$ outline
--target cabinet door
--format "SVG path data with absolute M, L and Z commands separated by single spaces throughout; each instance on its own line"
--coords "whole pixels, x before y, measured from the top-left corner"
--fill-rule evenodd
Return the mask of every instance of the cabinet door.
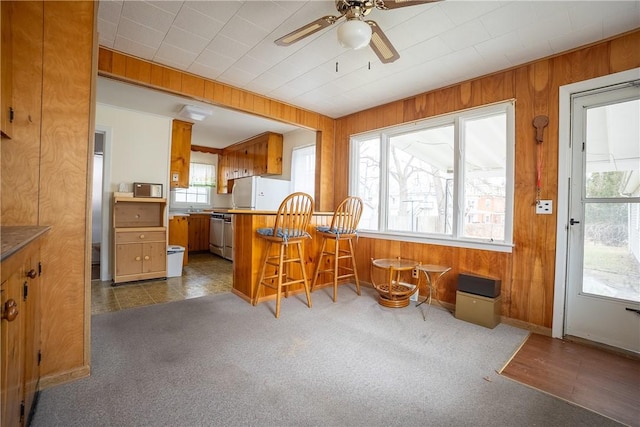
M 12 75 L 12 66 L 13 62 L 12 55 L 12 19 L 10 15 L 12 12 L 12 7 L 11 2 L 0 2 L 1 34 L 1 44 L 0 51 L 1 55 L 0 64 L 1 86 L 0 101 L 1 109 L 0 132 L 3 137 L 11 137 L 13 132 L 13 108 L 12 85 L 13 80 Z
M 142 257 L 143 261 L 142 266 L 142 272 L 144 273 L 161 272 L 166 270 L 166 260 L 167 250 L 164 242 L 149 242 L 142 245 L 142 249 L 143 253 Z
M 116 276 L 123 276 L 142 273 L 142 255 L 143 257 L 142 243 L 131 243 L 129 244 L 120 244 L 116 245 Z
M 25 423 L 29 422 L 27 418 L 32 407 L 40 376 L 39 357 L 41 346 L 40 323 L 40 317 L 41 307 L 40 305 L 41 285 L 39 262 L 39 244 L 37 244 L 26 260 L 24 280 L 27 285 L 27 291 L 23 293 L 25 322 L 25 365 L 24 369 L 25 405 Z
M 206 251 L 209 249 L 210 226 L 210 216 L 205 216 L 202 220 L 202 231 L 200 245 L 201 250 Z
M 188 218 L 184 216 L 174 216 L 169 222 L 169 238 L 168 245 L 177 245 L 181 246 L 185 248 L 185 252 L 183 256 L 183 266 L 186 266 L 188 263 L 188 247 L 189 243 L 188 234 Z
M 195 216 L 190 216 L 188 220 L 188 251 L 196 251 L 197 244 L 199 236 L 199 223 Z
M 267 174 L 273 174 L 278 175 L 282 174 L 283 141 L 282 135 L 278 134 L 270 134 L 268 141 L 266 164 L 265 166 Z
M 189 183 L 190 156 L 191 148 L 191 142 L 192 124 L 178 120 L 174 120 L 172 127 L 171 156 L 170 183 L 170 188 L 189 188 Z
M 1 408 L 1 426 L 16 426 L 21 425 L 21 406 L 24 394 L 24 385 L 23 381 L 24 369 L 24 323 L 26 315 L 24 308 L 22 294 L 23 285 L 24 269 L 20 268 L 10 275 L 8 279 L 0 285 L 0 299 L 2 315 L 0 336 L 1 361 Z
M 209 230 L 209 221 L 210 217 L 207 215 L 191 215 L 189 218 L 189 251 L 201 251 L 208 250 Z

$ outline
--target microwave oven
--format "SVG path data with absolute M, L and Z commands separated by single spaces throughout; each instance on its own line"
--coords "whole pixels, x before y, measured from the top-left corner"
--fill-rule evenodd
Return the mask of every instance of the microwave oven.
M 133 188 L 134 197 L 143 197 L 162 198 L 163 191 L 162 184 L 142 183 L 134 183 Z

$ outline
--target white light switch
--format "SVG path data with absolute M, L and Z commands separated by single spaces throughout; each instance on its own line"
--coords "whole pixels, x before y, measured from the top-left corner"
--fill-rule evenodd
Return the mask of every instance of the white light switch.
M 552 200 L 539 200 L 536 205 L 536 214 L 552 214 Z
M 172 176 L 172 181 L 174 182 L 178 182 L 179 180 L 179 174 L 177 173 L 173 173 Z

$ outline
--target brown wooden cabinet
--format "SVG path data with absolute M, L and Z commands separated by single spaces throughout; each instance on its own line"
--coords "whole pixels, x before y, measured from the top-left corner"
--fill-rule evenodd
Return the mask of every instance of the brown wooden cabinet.
M 2 138 L 1 151 L 2 165 L 0 169 L 1 219 L 2 227 L 27 224 L 52 226 L 41 256 L 47 285 L 41 287 L 41 318 L 50 320 L 42 323 L 42 342 L 41 383 L 43 388 L 66 382 L 89 375 L 91 359 L 89 355 L 90 313 L 90 290 L 87 284 L 87 271 L 90 267 L 87 250 L 92 238 L 86 224 L 90 222 L 90 195 L 91 171 L 88 160 L 93 139 L 95 96 L 94 86 L 97 69 L 95 23 L 98 2 L 0 1 L 2 43 L 0 56 L 4 62 L 6 49 L 11 49 L 11 97 L 15 113 L 10 140 Z M 6 117 L 5 100 L 5 69 L 1 68 L 0 118 Z M 11 41 L 11 48 L 4 45 L 7 34 Z
M 235 144 L 224 149 L 219 157 L 218 174 L 218 193 L 230 193 L 231 189 L 229 185 L 229 180 L 242 177 L 261 175 L 282 175 L 283 137 L 281 134 L 266 132 L 242 142 Z
M 191 148 L 192 123 L 186 122 L 179 120 L 173 120 L 172 129 L 171 152 L 170 183 L 170 188 L 189 188 L 189 183 L 190 158 Z
M 0 80 L 1 84 L 0 103 L 1 114 L 0 123 L 0 134 L 4 137 L 11 138 L 13 131 L 13 98 L 12 93 L 13 73 L 12 68 L 13 64 L 12 53 L 12 20 L 11 18 L 12 8 L 9 2 L 4 1 L 0 3 L 0 31 L 1 35 L 0 50 Z
M 113 279 L 115 283 L 166 277 L 167 257 L 166 228 L 164 224 L 164 219 L 166 204 L 166 199 L 152 198 L 114 197 L 114 242 L 115 254 Z
M 191 214 L 188 218 L 188 251 L 194 252 L 199 251 L 207 251 L 209 248 L 210 215 L 211 214 Z
M 177 215 L 169 218 L 169 239 L 168 241 L 169 245 L 178 245 L 184 247 L 185 251 L 183 257 L 183 266 L 188 265 L 188 245 L 189 241 L 188 236 L 188 216 Z
M 32 408 L 40 377 L 41 344 L 40 333 L 40 243 L 37 239 L 6 260 L 2 262 L 2 278 L 0 285 L 1 339 L 0 351 L 1 389 L 0 425 L 10 427 L 28 425 L 30 412 Z

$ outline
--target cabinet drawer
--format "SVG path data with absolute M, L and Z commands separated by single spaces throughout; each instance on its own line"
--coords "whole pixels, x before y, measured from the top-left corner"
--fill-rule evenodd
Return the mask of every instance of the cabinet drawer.
M 114 224 L 116 228 L 123 227 L 156 227 L 163 226 L 164 222 L 164 204 L 160 202 L 156 203 L 142 202 L 136 202 L 134 197 L 131 202 L 119 202 L 114 204 Z
M 116 232 L 116 244 L 131 243 L 136 243 L 148 241 L 164 241 L 166 237 L 165 231 L 129 231 L 125 232 Z

